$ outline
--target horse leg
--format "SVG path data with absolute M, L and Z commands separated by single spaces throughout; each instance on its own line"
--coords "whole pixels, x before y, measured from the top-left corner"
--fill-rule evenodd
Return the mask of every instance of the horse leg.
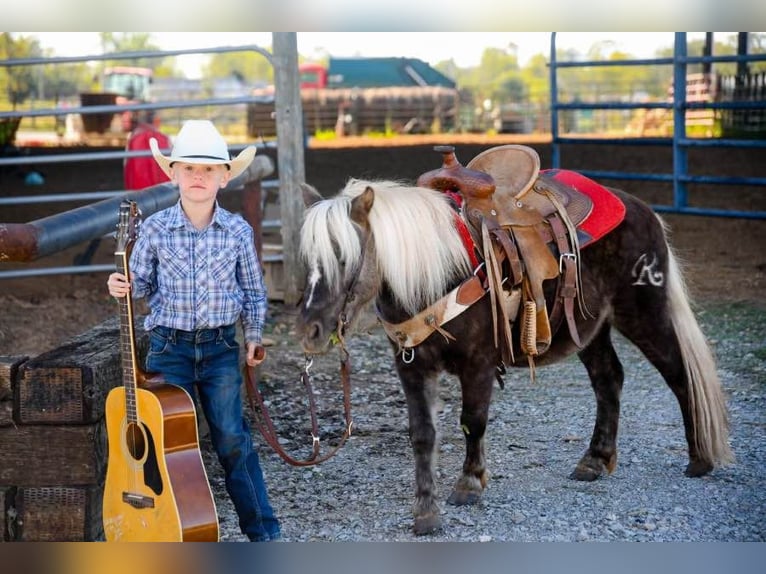
M 688 385 L 684 369 L 683 358 L 669 320 L 662 318 L 653 313 L 650 315 L 656 318 L 650 325 L 638 320 L 631 321 L 630 326 L 624 330 L 626 337 L 637 346 L 652 364 L 660 373 L 674 394 L 679 404 L 683 420 L 689 452 L 689 463 L 686 470 L 688 476 L 700 476 L 709 472 L 713 467 L 712 463 L 701 460 L 696 448 L 693 416 L 690 399 Z
M 424 376 L 400 371 L 400 376 L 407 401 L 409 421 L 409 436 L 415 460 L 415 474 L 416 490 L 413 508 L 414 522 L 414 534 L 421 535 L 432 533 L 441 528 L 440 510 L 436 500 L 436 491 L 434 481 L 434 470 L 437 460 L 438 434 L 436 422 L 436 408 L 438 392 L 437 378 L 435 372 Z
M 461 473 L 447 501 L 450 505 L 475 505 L 480 499 L 488 480 L 485 455 L 485 433 L 494 379 L 492 374 L 485 377 L 477 377 L 475 372 L 465 372 L 461 375 L 462 407 L 460 421 L 466 444 L 466 454 Z
M 695 358 L 689 359 L 689 355 L 683 351 L 670 319 L 663 319 L 655 313 L 646 314 L 656 318 L 651 324 L 634 319 L 629 327 L 622 332 L 637 346 L 660 373 L 674 394 L 680 406 L 688 449 L 689 461 L 685 471 L 686 476 L 698 477 L 709 473 L 718 463 L 725 464 L 733 459 L 726 439 L 728 427 L 727 416 L 712 356 L 706 349 L 702 357 L 707 360 L 705 369 L 688 370 L 688 364 L 694 364 Z M 716 381 L 711 387 L 710 381 Z
M 598 333 L 586 348 L 579 352 L 578 356 L 587 370 L 596 399 L 596 419 L 589 447 L 569 477 L 581 481 L 594 481 L 605 473 L 611 474 L 616 467 L 617 459 L 616 439 L 618 430 L 620 410 L 620 399 L 624 378 L 623 369 L 615 351 L 610 337 L 611 327 L 610 323 L 604 323 Z
M 668 262 L 664 283 L 635 289 L 634 294 L 628 301 L 615 306 L 615 326 L 638 347 L 660 373 L 676 397 L 681 410 L 688 447 L 689 461 L 685 471 L 688 477 L 704 476 L 716 466 L 724 466 L 734 459 L 728 443 L 729 424 L 726 403 L 712 352 L 690 306 L 682 276 L 673 252 L 669 249 L 667 253 Z

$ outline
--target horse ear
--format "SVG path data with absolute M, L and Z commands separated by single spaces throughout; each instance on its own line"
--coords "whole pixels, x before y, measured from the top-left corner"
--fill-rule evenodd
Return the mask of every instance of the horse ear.
M 361 225 L 367 225 L 368 215 L 374 202 L 375 193 L 372 187 L 367 186 L 364 192 L 352 200 L 350 215 L 351 219 Z
M 314 187 L 309 184 L 303 182 L 299 184 L 301 189 L 304 203 L 304 205 L 306 208 L 310 207 L 319 201 L 323 199 L 320 193 Z

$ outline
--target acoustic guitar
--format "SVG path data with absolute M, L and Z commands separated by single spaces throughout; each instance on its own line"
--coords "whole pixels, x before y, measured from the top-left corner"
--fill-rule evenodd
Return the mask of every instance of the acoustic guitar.
M 160 376 L 144 372 L 137 363 L 132 302 L 129 295 L 119 299 L 120 337 L 123 385 L 112 389 L 106 399 L 105 414 L 108 443 L 108 459 L 103 499 L 103 525 L 107 541 L 145 542 L 176 541 L 218 541 L 219 527 L 215 504 L 199 449 L 196 412 L 191 396 L 182 388 L 164 382 Z M 129 277 L 129 257 L 138 234 L 140 218 L 135 201 L 123 201 L 120 206 L 115 255 L 117 270 Z

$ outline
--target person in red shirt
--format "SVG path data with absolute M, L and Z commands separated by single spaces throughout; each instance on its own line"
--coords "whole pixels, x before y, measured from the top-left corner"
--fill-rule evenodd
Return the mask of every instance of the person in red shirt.
M 152 156 L 144 156 L 140 157 L 129 157 L 124 160 L 124 184 L 126 190 L 139 190 L 150 186 L 169 181 L 167 174 L 162 170 Z M 159 131 L 151 121 L 151 117 L 147 117 L 144 122 L 134 114 L 133 119 L 134 125 L 127 143 L 126 151 L 150 150 L 149 142 L 152 138 L 156 139 L 160 149 L 169 149 L 172 144 L 169 137 Z

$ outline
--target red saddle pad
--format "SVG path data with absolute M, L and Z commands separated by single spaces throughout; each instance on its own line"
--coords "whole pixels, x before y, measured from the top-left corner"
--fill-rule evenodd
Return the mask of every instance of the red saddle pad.
M 577 227 L 581 235 L 580 243 L 582 247 L 597 240 L 612 230 L 623 221 L 626 209 L 622 201 L 610 191 L 600 184 L 574 171 L 554 169 L 540 171 L 551 176 L 559 182 L 589 196 L 593 202 L 593 208 L 591 212 Z

